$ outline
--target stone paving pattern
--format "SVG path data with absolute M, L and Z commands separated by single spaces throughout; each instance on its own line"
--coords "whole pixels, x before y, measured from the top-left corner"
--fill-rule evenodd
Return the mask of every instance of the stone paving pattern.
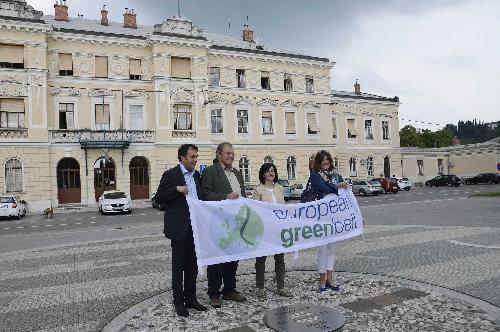
M 0 253 L 0 331 L 98 331 L 116 316 L 131 306 L 154 295 L 167 291 L 170 287 L 170 245 L 161 234 L 127 239 Z M 363 208 L 367 223 L 364 236 L 338 244 L 336 270 L 383 274 L 427 282 L 457 290 L 500 306 L 500 227 L 497 214 L 492 214 L 492 210 L 498 211 L 498 200 L 480 201 L 464 200 L 448 203 L 453 210 L 456 206 L 468 206 L 476 211 L 487 211 L 487 216 L 472 226 L 467 226 L 466 222 L 459 226 L 433 226 L 423 219 L 413 223 L 397 224 L 398 220 L 390 220 L 390 211 L 401 216 L 409 206 L 374 206 Z M 297 260 L 291 255 L 286 255 L 287 270 L 315 270 L 315 250 L 301 251 Z M 241 285 L 243 291 L 250 292 L 253 286 L 251 278 L 243 277 L 254 273 L 254 260 L 240 262 L 239 274 L 241 280 L 248 280 L 245 285 Z M 449 211 L 448 218 L 460 218 L 460 211 Z M 208 302 L 202 288 L 200 298 L 203 303 Z M 269 272 L 273 269 L 273 259 L 267 261 Z M 200 275 L 200 284 L 206 286 L 205 277 Z M 460 245 L 452 241 L 456 241 L 472 245 Z M 350 301 L 348 296 L 341 301 Z M 417 207 L 421 209 L 425 206 L 421 204 Z

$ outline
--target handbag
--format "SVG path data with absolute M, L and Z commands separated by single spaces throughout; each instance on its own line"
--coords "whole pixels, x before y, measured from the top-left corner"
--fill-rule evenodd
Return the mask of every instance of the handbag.
M 310 177 L 306 186 L 306 187 L 301 194 L 300 201 L 302 203 L 314 201 L 318 199 L 318 192 L 316 188 L 314 188 L 311 184 Z

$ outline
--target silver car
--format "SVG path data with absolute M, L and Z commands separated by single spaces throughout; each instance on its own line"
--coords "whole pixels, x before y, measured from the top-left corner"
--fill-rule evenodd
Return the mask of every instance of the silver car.
M 376 195 L 384 193 L 384 191 L 379 182 L 374 180 L 364 180 L 360 181 L 353 181 L 352 185 L 352 189 L 353 193 L 358 194 L 361 196 L 366 196 L 367 194 Z

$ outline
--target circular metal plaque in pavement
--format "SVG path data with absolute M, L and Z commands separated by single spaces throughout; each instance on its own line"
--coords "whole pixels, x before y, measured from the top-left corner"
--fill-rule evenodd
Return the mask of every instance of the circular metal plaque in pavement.
M 343 326 L 346 320 L 343 314 L 338 310 L 323 306 L 307 304 L 295 304 L 297 305 L 284 306 L 268 311 L 264 317 L 264 322 L 266 326 L 276 331 L 299 332 L 326 332 L 335 331 Z

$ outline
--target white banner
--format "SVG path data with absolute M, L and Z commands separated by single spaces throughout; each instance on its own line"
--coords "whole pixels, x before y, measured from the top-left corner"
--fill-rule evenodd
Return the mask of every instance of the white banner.
M 235 200 L 213 201 L 203 201 L 187 196 L 198 263 L 199 267 L 226 262 L 295 251 L 320 246 L 328 243 L 347 239 L 362 234 L 363 230 L 363 219 L 356 199 L 351 190 L 339 189 L 339 195 L 329 195 L 321 200 L 305 203 L 280 205 L 243 198 Z

